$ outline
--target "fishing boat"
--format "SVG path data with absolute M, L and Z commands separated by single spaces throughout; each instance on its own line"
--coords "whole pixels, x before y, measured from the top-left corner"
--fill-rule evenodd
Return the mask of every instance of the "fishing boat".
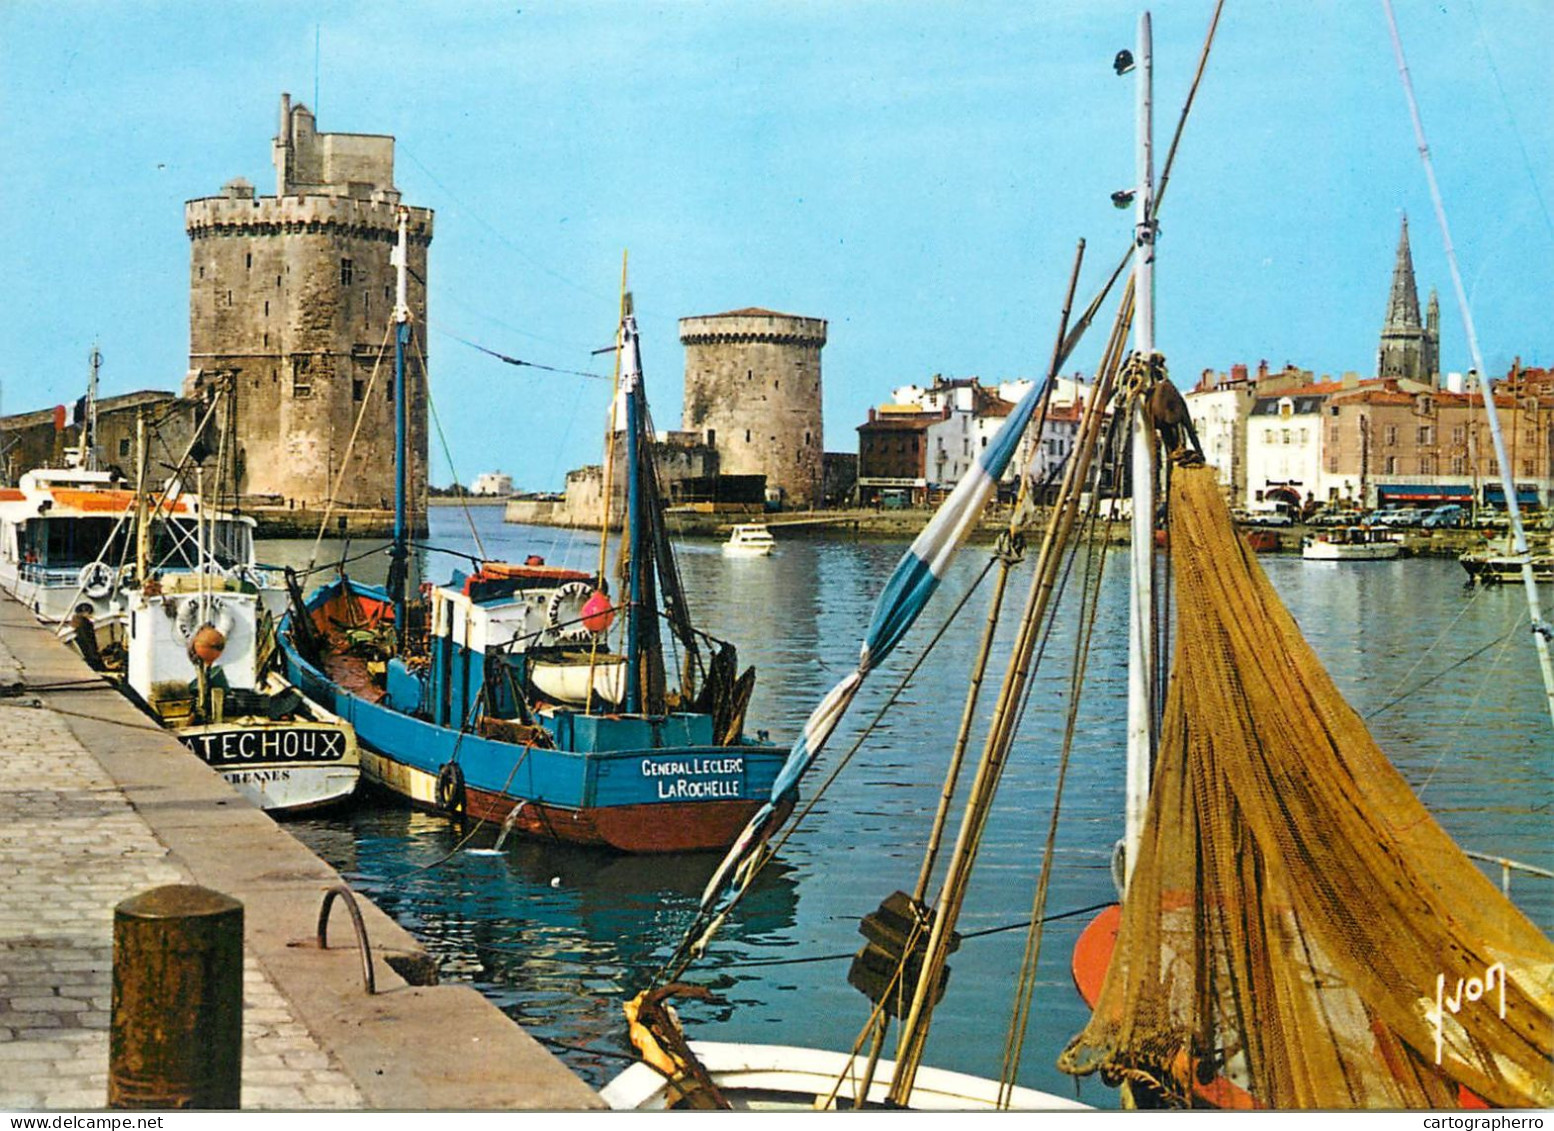
M 736 524 L 732 529 L 729 539 L 722 545 L 722 550 L 725 555 L 734 557 L 767 556 L 771 555 L 775 547 L 775 541 L 768 528 L 762 524 Z
M 1309 561 L 1376 561 L 1395 560 L 1402 552 L 1402 543 L 1385 529 L 1359 526 L 1333 528 L 1308 535 L 1302 541 L 1302 558 Z
M 311 811 L 351 799 L 361 778 L 355 733 L 349 725 L 299 692 L 274 669 L 274 626 L 252 584 L 206 572 L 190 572 L 135 586 L 127 595 L 124 686 L 131 698 L 254 805 L 272 813 Z
M 939 814 L 963 791 L 962 819 L 946 862 L 936 862 L 944 821 L 935 821 L 916 888 L 889 896 L 860 926 L 868 942 L 848 978 L 874 1002 L 853 1052 L 841 1055 L 817 1105 L 865 1104 L 885 1078 L 884 1105 L 909 1106 L 958 936 L 955 929 L 985 827 L 1072 558 L 1097 541 L 1077 537 L 1087 479 L 1100 470 L 1101 417 L 1107 408 L 1131 425 L 1132 494 L 1126 797 L 1113 873 L 1123 897 L 1083 933 L 1073 969 L 1094 1012 L 1058 1062 L 1064 1071 L 1121 1085 L 1125 1106 L 1263 1108 L 1547 1107 L 1554 1099 L 1554 947 L 1454 844 L 1408 788 L 1327 676 L 1236 529 L 1212 472 L 1171 434 L 1164 357 L 1154 348 L 1152 281 L 1157 201 L 1149 144 L 1150 27 L 1145 14 L 1139 37 L 1141 151 L 1133 280 L 1041 543 L 981 756 L 965 784 L 959 762 L 973 720 L 1006 572 L 1001 568 Z M 685 977 L 758 869 L 781 819 L 761 814 L 716 871 L 685 939 L 650 984 L 625 1007 L 634 1045 L 666 1081 L 651 1103 L 739 1107 L 740 1061 L 759 1058 L 743 1047 L 713 1072 L 664 1007 L 670 996 L 695 997 Z M 857 668 L 813 713 L 778 785 L 799 781 L 863 679 L 921 612 L 974 506 L 985 464 L 957 488 L 887 582 Z M 1059 815 L 1080 695 L 1074 691 L 1058 758 L 1054 798 L 995 1106 L 1012 1106 L 1017 1034 L 1031 1013 Z M 1175 654 L 1171 680 L 1162 684 L 1160 569 L 1151 533 L 1156 475 L 1167 485 Z M 1074 675 L 1082 676 L 1100 588 L 1099 568 L 1084 569 Z M 881 1059 L 890 1021 L 898 1021 L 894 1061 Z M 1135 348 L 1123 361 L 1121 344 L 1132 322 Z M 1030 417 L 1022 405 L 1008 420 L 1021 430 Z
M 638 853 L 724 849 L 763 803 L 784 760 L 777 747 L 746 734 L 745 713 L 754 682 L 754 669 L 739 675 L 734 645 L 712 640 L 693 628 L 666 531 L 654 467 L 635 316 L 624 300 L 616 345 L 625 427 L 608 435 L 609 452 L 621 445 L 626 479 L 625 566 L 618 597 L 609 596 L 602 562 L 596 573 L 544 565 L 484 561 L 426 588 L 427 601 L 415 605 L 406 599 L 405 397 L 395 393 L 399 410 L 396 515 L 389 584 L 381 588 L 359 584 L 343 574 L 304 598 L 296 581 L 280 639 L 288 674 L 303 691 L 355 726 L 367 779 L 421 807 L 495 822 L 525 836 Z M 405 295 L 404 223 L 401 219 L 395 360 L 396 389 L 404 387 L 404 352 L 412 332 Z M 669 687 L 663 621 L 678 652 L 680 686 Z M 612 626 L 625 637 L 618 651 L 608 643 Z

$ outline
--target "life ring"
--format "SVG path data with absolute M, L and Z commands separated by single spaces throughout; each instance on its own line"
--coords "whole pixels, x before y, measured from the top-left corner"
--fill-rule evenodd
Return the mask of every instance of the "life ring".
M 593 592 L 593 587 L 585 581 L 570 581 L 559 586 L 548 601 L 546 609 L 548 625 L 560 639 L 567 641 L 584 641 L 590 639 L 594 634 L 581 622 L 583 607 Z
M 467 800 L 464 779 L 461 767 L 455 762 L 450 762 L 443 765 L 439 771 L 436 781 L 436 798 L 439 809 L 451 816 L 462 816 L 466 813 Z
M 201 597 L 191 595 L 180 603 L 176 612 L 176 625 L 180 634 L 186 642 L 191 642 L 198 630 L 208 624 L 222 634 L 223 638 L 230 638 L 235 622 L 235 617 L 226 603 L 217 598 L 209 598 L 209 606 L 206 615 L 201 616 Z
M 82 567 L 78 576 L 79 589 L 85 596 L 95 599 L 105 598 L 112 592 L 117 576 L 117 571 L 104 561 L 96 560 Z

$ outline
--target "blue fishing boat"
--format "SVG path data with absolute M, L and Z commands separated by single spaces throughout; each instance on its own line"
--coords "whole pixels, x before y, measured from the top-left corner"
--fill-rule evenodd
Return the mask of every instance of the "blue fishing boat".
M 753 668 L 738 676 L 736 649 L 693 628 L 662 517 L 661 498 L 652 459 L 636 323 L 626 296 L 618 337 L 626 478 L 625 550 L 619 597 L 611 599 L 603 575 L 545 565 L 484 562 L 423 589 L 426 601 L 407 602 L 404 357 L 410 334 L 401 251 L 395 251 L 401 274 L 395 354 L 398 453 L 395 532 L 387 587 L 362 586 L 342 574 L 304 599 L 295 578 L 289 579 L 293 601 L 280 635 L 292 681 L 356 727 L 365 777 L 422 807 L 489 820 L 528 836 L 639 853 L 724 849 L 768 799 L 785 756 L 772 744 L 744 736 L 744 715 L 754 683 Z M 679 686 L 668 686 L 664 624 L 678 657 Z M 611 628 L 624 628 L 620 650 L 607 645 Z

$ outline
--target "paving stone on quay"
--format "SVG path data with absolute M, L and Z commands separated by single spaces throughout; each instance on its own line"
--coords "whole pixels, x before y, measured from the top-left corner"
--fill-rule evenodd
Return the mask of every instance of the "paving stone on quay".
M 80 1110 L 105 1106 L 111 997 L 113 908 L 125 898 L 165 884 L 189 882 L 189 878 L 57 714 L 25 705 L 25 700 L 0 700 L 0 918 L 0 1110 Z M 244 969 L 244 1107 L 262 1109 L 350 1109 L 364 1106 L 357 1088 L 298 1020 L 251 954 Z M 0 682 L 18 668 L 0 643 Z

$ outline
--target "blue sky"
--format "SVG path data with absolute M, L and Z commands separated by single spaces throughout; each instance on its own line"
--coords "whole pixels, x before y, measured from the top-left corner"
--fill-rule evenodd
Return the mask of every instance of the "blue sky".
M 676 319 L 754 305 L 830 320 L 823 360 L 827 449 L 856 450 L 854 428 L 893 386 L 941 373 L 994 380 L 1038 373 L 1047 360 L 1076 239 L 1088 240 L 1087 294 L 1126 247 L 1131 217 L 1107 199 L 1133 180 L 1133 84 L 1110 71 L 1114 51 L 1132 45 L 1139 5 L 1111 0 L 1003 3 L 758 2 L 256 3 L 0 0 L 0 268 L 11 285 L 0 329 L 0 384 L 6 413 L 78 397 L 94 340 L 104 352 L 104 393 L 177 386 L 187 366 L 187 243 L 182 204 L 240 175 L 273 192 L 269 152 L 282 90 L 316 110 L 321 130 L 396 135 L 396 182 L 408 201 L 436 209 L 428 337 L 434 396 L 461 478 L 501 468 L 529 489 L 558 487 L 567 468 L 597 459 L 607 398 L 603 383 L 500 366 L 457 338 L 562 369 L 607 368 L 588 353 L 612 340 L 621 252 L 628 249 L 657 426 L 678 424 L 683 363 Z M 1442 292 L 1445 368 L 1467 369 L 1467 351 L 1379 2 L 1229 2 L 1162 213 L 1157 339 L 1181 385 L 1238 361 L 1292 362 L 1321 372 L 1372 371 L 1401 212 L 1409 213 L 1419 282 Z M 1397 0 L 1399 22 L 1489 368 L 1502 373 L 1513 358 L 1554 366 L 1554 104 L 1548 68 L 1554 0 Z M 1171 0 L 1154 6 L 1159 146 L 1169 138 L 1213 8 L 1210 0 Z M 1097 340 L 1070 367 L 1092 367 Z M 434 453 L 434 482 L 452 478 Z

